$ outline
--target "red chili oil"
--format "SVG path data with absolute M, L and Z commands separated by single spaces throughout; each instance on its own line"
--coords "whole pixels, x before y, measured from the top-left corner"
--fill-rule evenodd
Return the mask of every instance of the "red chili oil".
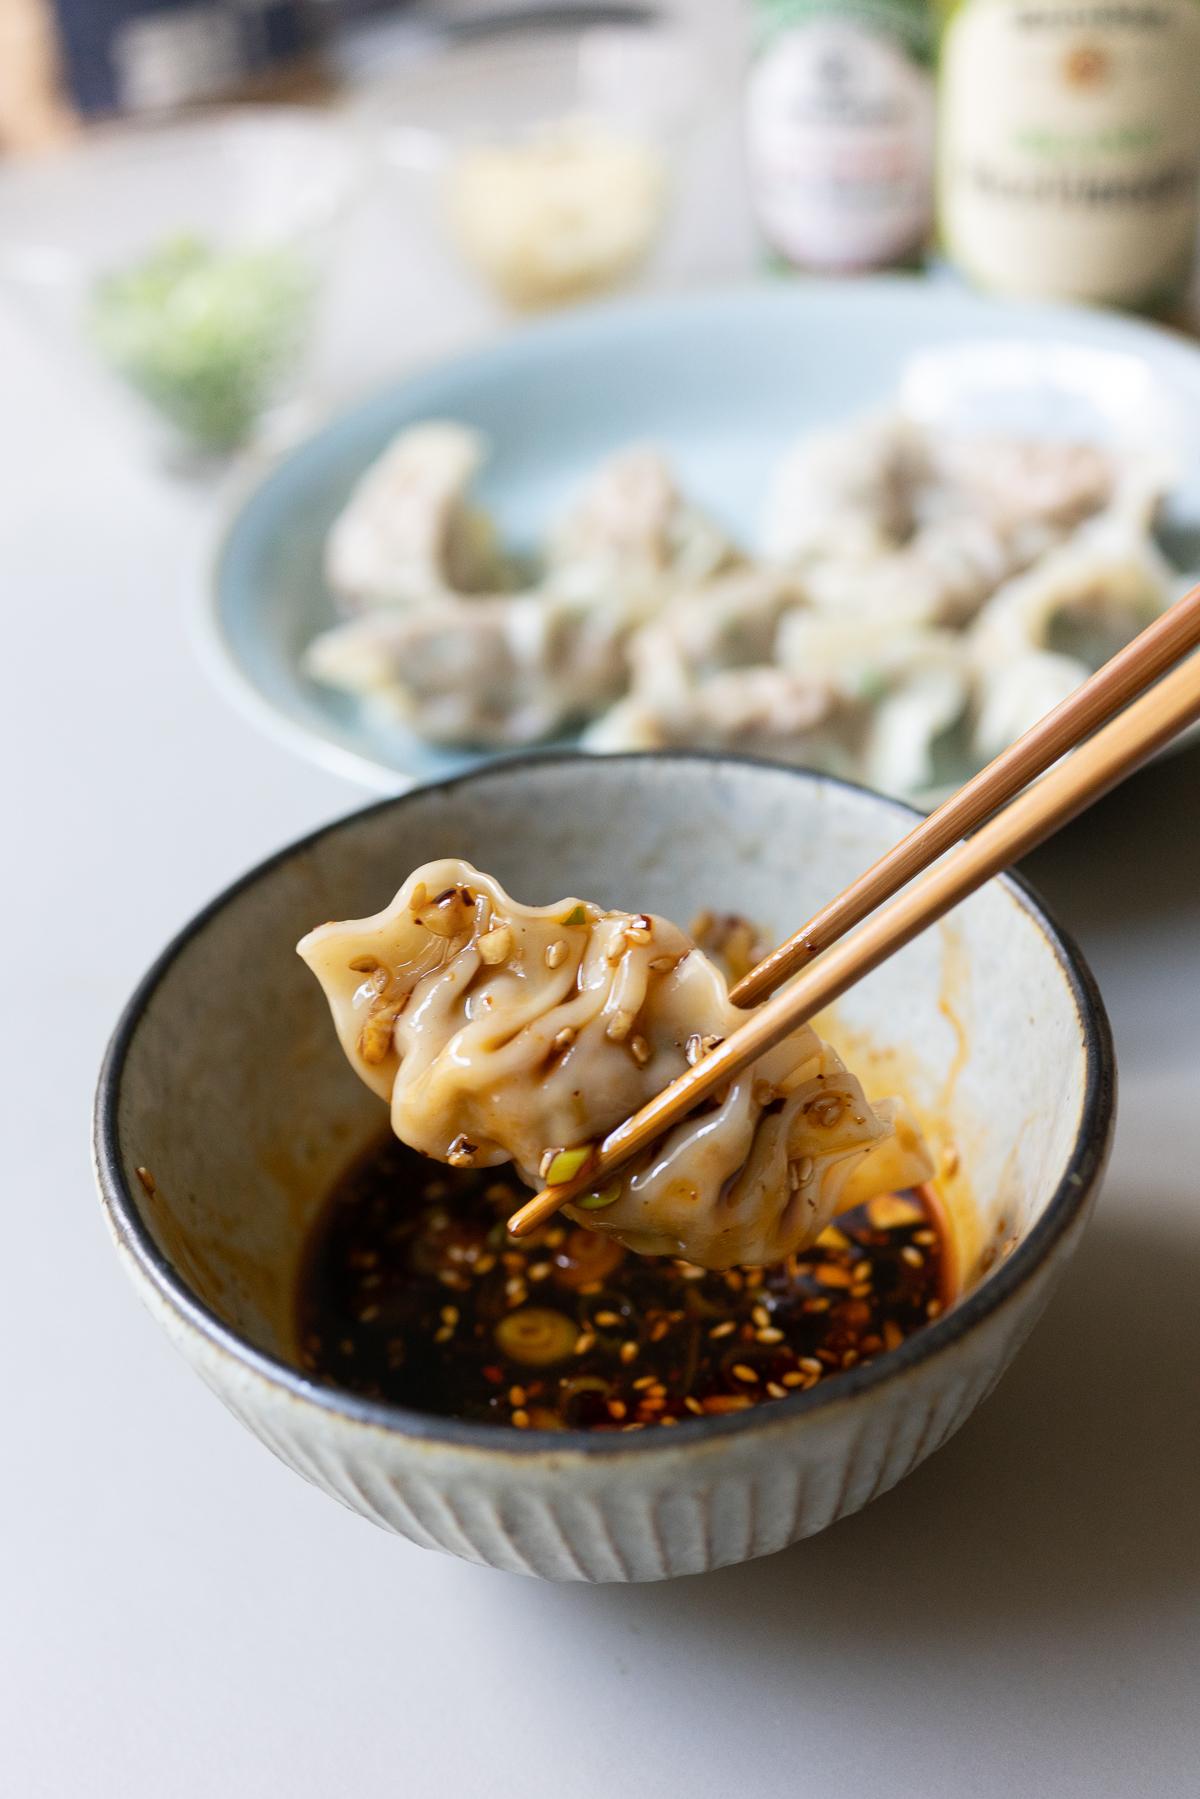
M 423 1412 L 516 1428 L 630 1431 L 771 1403 L 896 1347 L 944 1309 L 952 1298 L 952 1255 L 939 1205 L 928 1187 L 881 1198 L 841 1215 L 812 1248 L 773 1267 L 709 1272 L 672 1258 L 639 1256 L 560 1217 L 521 1241 L 509 1237 L 504 1220 L 528 1194 L 508 1170 L 451 1169 L 430 1162 L 388 1136 L 351 1166 L 320 1212 L 306 1248 L 296 1302 L 303 1368 L 324 1383 Z

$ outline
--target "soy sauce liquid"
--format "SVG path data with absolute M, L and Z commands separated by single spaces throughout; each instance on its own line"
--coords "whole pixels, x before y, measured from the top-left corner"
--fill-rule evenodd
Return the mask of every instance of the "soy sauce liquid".
M 297 1330 L 302 1366 L 320 1382 L 429 1413 L 517 1428 L 636 1430 L 772 1403 L 892 1349 L 942 1311 L 951 1299 L 951 1254 L 936 1199 L 928 1189 L 885 1197 L 841 1216 L 810 1250 L 774 1267 L 711 1273 L 674 1259 L 641 1257 L 560 1218 L 519 1242 L 509 1237 L 503 1221 L 528 1194 L 506 1170 L 457 1170 L 430 1163 L 388 1135 L 353 1164 L 323 1207 L 306 1246 L 297 1299 Z

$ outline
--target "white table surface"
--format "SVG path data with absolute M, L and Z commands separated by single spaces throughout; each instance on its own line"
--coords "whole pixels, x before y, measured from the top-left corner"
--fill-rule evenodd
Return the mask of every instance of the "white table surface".
M 770 1792 L 1004 1799 L 1194 1794 L 1200 1757 L 1200 1305 L 1200 868 L 1197 754 L 1145 775 L 1038 860 L 1038 877 L 1093 959 L 1115 1022 L 1123 1087 L 1118 1147 L 1096 1221 L 1064 1288 L 1002 1387 L 947 1449 L 865 1513 L 777 1558 L 715 1576 L 638 1589 L 555 1587 L 477 1569 L 388 1538 L 299 1481 L 233 1421 L 177 1358 L 128 1288 L 105 1236 L 88 1166 L 88 1110 L 101 1048 L 126 994 L 161 943 L 217 888 L 279 844 L 357 803 L 356 790 L 297 762 L 252 732 L 208 686 L 187 642 L 186 607 L 218 501 L 129 460 L 10 318 L 0 317 L 0 560 L 5 608 L 0 704 L 5 773 L 2 1099 L 6 1163 L 0 1340 L 5 1344 L 0 1525 L 0 1791 L 14 1799 L 197 1799 L 393 1792 L 407 1799 L 585 1799 Z M 324 370 L 328 393 L 350 393 L 398 364 L 395 289 L 361 279 L 381 247 L 362 242 Z M 731 139 L 717 131 L 669 269 L 675 279 L 739 271 L 750 253 L 729 182 Z M 487 311 L 431 276 L 401 318 L 406 357 L 446 348 L 488 328 Z

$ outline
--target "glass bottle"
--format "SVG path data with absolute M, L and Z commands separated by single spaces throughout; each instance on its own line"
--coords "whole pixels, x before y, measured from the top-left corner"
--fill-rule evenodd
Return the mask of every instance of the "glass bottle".
M 940 236 L 946 255 L 969 278 L 985 288 L 1016 296 L 1078 300 L 1168 311 L 1185 292 L 1194 260 L 1200 196 L 1200 0 L 940 0 L 944 21 L 940 60 L 938 202 Z
M 745 141 L 752 204 L 762 233 L 776 256 L 792 266 L 831 273 L 878 269 L 915 260 L 927 243 L 933 212 L 934 146 L 933 17 L 925 0 L 755 0 L 755 51 L 745 94 Z

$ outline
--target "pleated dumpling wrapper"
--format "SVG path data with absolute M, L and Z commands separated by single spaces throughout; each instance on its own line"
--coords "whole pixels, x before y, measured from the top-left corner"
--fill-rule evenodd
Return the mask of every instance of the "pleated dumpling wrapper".
M 455 858 L 417 868 L 387 908 L 370 918 L 321 925 L 297 946 L 325 992 L 344 1051 L 363 1080 L 390 1104 L 393 1132 L 415 1150 L 450 1165 L 488 1167 L 512 1160 L 530 1187 L 567 1178 L 583 1166 L 589 1148 L 749 1016 L 731 1004 L 722 971 L 678 927 L 657 916 L 611 911 L 575 898 L 538 908 L 517 903 L 492 878 Z M 564 1209 L 575 1222 L 617 1237 L 634 1251 L 675 1255 L 712 1269 L 774 1263 L 812 1241 L 840 1208 L 927 1179 L 932 1169 L 917 1129 L 898 1101 L 868 1103 L 860 1083 L 807 1025 L 744 1071 L 715 1099 L 613 1178 Z

